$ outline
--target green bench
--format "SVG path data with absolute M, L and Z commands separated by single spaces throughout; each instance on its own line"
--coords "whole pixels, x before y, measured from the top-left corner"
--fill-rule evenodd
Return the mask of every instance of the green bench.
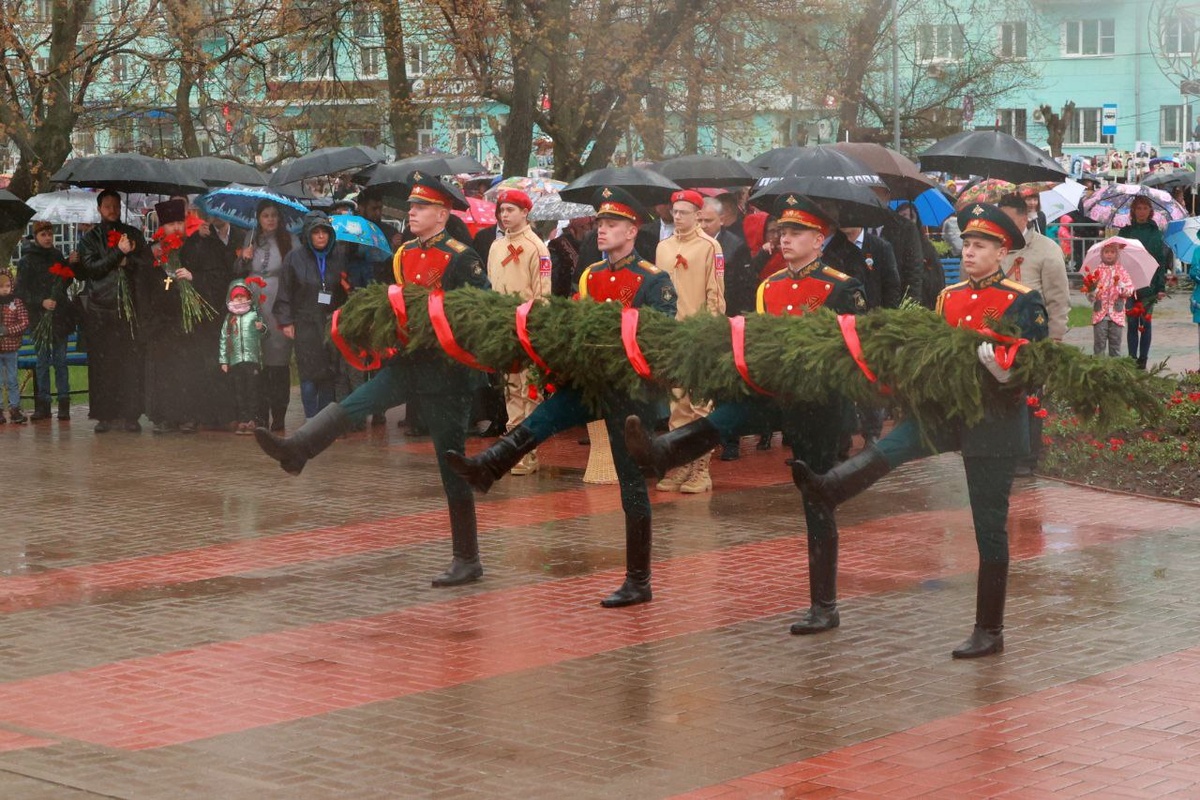
M 36 388 L 35 370 L 36 364 L 36 349 L 30 336 L 26 334 L 18 351 L 18 369 L 27 373 L 20 383 L 20 388 L 22 399 L 33 399 L 34 395 L 32 389 L 29 394 L 25 394 L 26 386 L 32 386 Z M 67 339 L 66 360 L 68 366 L 87 366 L 87 353 L 78 349 L 79 338 L 77 333 L 71 333 Z M 80 394 L 87 395 L 87 389 L 71 390 L 72 395 Z

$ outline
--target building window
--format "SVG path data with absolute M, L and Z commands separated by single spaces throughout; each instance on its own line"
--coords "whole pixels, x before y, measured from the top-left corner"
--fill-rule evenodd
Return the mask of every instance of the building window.
M 1076 108 L 1072 119 L 1066 131 L 1064 143 L 1073 145 L 1078 144 L 1088 145 L 1101 143 L 1101 108 Z
M 1025 108 L 1019 109 L 998 109 L 997 114 L 998 129 L 1011 135 L 1016 138 L 1023 140 L 1027 138 L 1027 113 Z
M 126 81 L 127 77 L 127 68 L 125 56 L 118 54 L 111 57 L 110 65 L 113 81 L 120 83 Z
M 422 41 L 415 43 L 409 43 L 407 49 L 406 74 L 408 78 L 420 77 L 424 75 L 428 66 L 429 60 L 428 45 Z
M 417 135 L 417 142 L 418 152 L 424 153 L 433 151 L 435 147 L 433 131 L 433 121 L 432 116 L 428 113 L 423 113 L 419 116 Z
M 453 152 L 460 155 L 468 155 L 478 159 L 482 158 L 483 135 L 482 118 L 475 115 L 458 115 L 453 118 Z
M 1164 54 L 1174 56 L 1189 56 L 1196 53 L 1198 44 L 1196 18 L 1188 14 L 1181 14 L 1176 16 L 1169 17 L 1164 21 L 1161 41 Z
M 953 62 L 960 60 L 962 56 L 964 41 L 963 32 L 960 26 L 953 24 L 941 24 L 937 25 L 918 25 L 917 52 L 918 62 L 932 62 L 936 61 Z
M 1160 106 L 1160 129 L 1159 140 L 1162 145 L 1180 145 L 1184 143 L 1187 132 L 1184 116 L 1184 106 L 1180 105 Z
M 360 53 L 362 68 L 362 73 L 364 77 L 371 77 L 378 76 L 384 73 L 384 50 L 380 47 L 362 47 Z
M 35 17 L 38 21 L 48 22 L 52 20 L 53 4 L 53 0 L 36 0 Z
M 354 30 L 357 38 L 379 38 L 381 34 L 381 18 L 368 4 L 360 3 L 354 8 Z
M 305 47 L 301 52 L 301 74 L 304 78 L 315 79 L 327 79 L 332 77 L 332 56 L 331 49 L 327 44 Z
M 1000 27 L 1000 55 L 1005 58 L 1022 59 L 1027 58 L 1027 23 L 1023 22 L 1010 22 L 1002 23 Z
M 1063 54 L 1069 56 L 1080 56 L 1113 55 L 1115 51 L 1115 24 L 1112 18 L 1105 19 L 1073 20 L 1064 22 L 1063 41 Z

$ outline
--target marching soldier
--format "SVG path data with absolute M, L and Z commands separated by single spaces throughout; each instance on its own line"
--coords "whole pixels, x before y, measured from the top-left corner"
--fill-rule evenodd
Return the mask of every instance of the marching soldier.
M 671 214 L 675 224 L 673 234 L 657 244 L 656 267 L 670 275 L 678 295 L 677 319 L 683 319 L 698 313 L 725 314 L 724 281 L 724 259 L 720 244 L 700 228 L 698 215 L 703 205 L 704 196 L 693 190 L 683 190 L 672 194 Z M 711 452 L 703 455 L 690 464 L 672 470 L 655 486 L 658 491 L 676 491 L 691 494 L 711 491 L 712 483 L 709 468 Z M 673 430 L 712 413 L 712 403 L 694 404 L 685 390 L 673 389 L 668 429 Z
M 597 211 L 597 243 L 606 258 L 587 267 L 579 278 L 578 288 L 580 301 L 613 302 L 627 308 L 649 307 L 673 316 L 677 311 L 675 290 L 668 275 L 640 257 L 634 248 L 640 222 L 647 217 L 639 203 L 620 187 L 599 188 L 592 202 Z M 626 527 L 626 580 L 617 591 L 600 602 L 604 607 L 619 607 L 651 601 L 651 510 L 645 481 L 626 449 L 621 432 L 627 413 L 653 413 L 647 403 L 614 394 L 606 397 L 606 421 L 619 482 Z M 445 455 L 450 466 L 478 491 L 485 492 L 541 442 L 556 433 L 592 421 L 598 417 L 586 407 L 578 390 L 562 385 L 523 421 L 476 458 L 464 457 L 461 445 Z
M 720 404 L 710 415 L 653 439 L 638 417 L 632 416 L 626 420 L 625 437 L 630 454 L 648 472 L 659 475 L 708 452 L 726 437 L 782 427 L 796 459 L 812 459 L 831 468 L 836 458 L 846 409 L 844 399 L 832 398 L 826 403 L 781 403 L 763 397 L 752 400 Z M 816 204 L 804 196 L 790 195 L 779 197 L 774 210 L 781 229 L 780 249 L 787 266 L 761 282 L 756 293 L 758 313 L 797 316 L 824 308 L 843 314 L 856 314 L 867 310 L 862 284 L 824 264 L 821 259 L 824 242 L 837 226 Z M 813 634 L 836 628 L 840 623 L 836 602 L 836 582 L 838 535 L 834 517 L 823 504 L 804 498 L 807 537 L 811 607 L 791 628 L 792 634 Z M 748 369 L 741 374 L 749 383 Z
M 344 433 L 367 418 L 420 396 L 423 416 L 432 437 L 449 510 L 453 555 L 448 571 L 432 579 L 433 586 L 454 586 L 478 580 L 483 574 L 478 548 L 474 497 L 469 486 L 448 467 L 443 452 L 464 449 L 474 391 L 482 382 L 483 373 L 449 361 L 441 352 L 430 351 L 399 355 L 386 364 L 372 380 L 365 382 L 342 401 L 327 406 L 288 438 L 279 437 L 260 427 L 254 432 L 261 448 L 291 474 L 299 474 L 308 460 L 322 452 Z M 409 200 L 408 229 L 416 237 L 405 244 L 392 259 L 396 283 L 449 291 L 464 286 L 490 288 L 483 266 L 472 248 L 448 236 L 445 229 L 451 208 L 467 209 L 466 199 L 436 176 L 414 172 Z
M 494 242 L 489 250 L 487 262 L 489 279 L 493 288 L 498 292 L 518 295 L 524 300 L 549 297 L 551 293 L 551 260 L 545 244 L 529 225 L 528 216 L 532 208 L 532 199 L 524 192 L 513 189 L 504 189 L 498 195 L 496 201 L 499 221 L 506 234 Z M 525 420 L 537 405 L 537 400 L 530 397 L 528 371 L 507 374 L 505 380 L 505 396 L 509 431 Z M 538 470 L 537 452 L 533 449 L 511 469 L 511 474 L 519 476 L 531 474 Z
M 1028 454 L 1029 411 L 1023 390 L 1006 387 L 1012 376 L 1003 349 L 998 353 L 991 340 L 978 346 L 978 359 L 991 377 L 998 403 L 989 403 L 982 422 L 974 426 L 954 425 L 922 431 L 916 423 L 906 419 L 883 439 L 824 474 L 798 459 L 793 465 L 794 479 L 808 502 L 820 503 L 831 512 L 836 506 L 867 488 L 900 464 L 935 453 L 960 450 L 963 457 L 980 562 L 977 583 L 976 624 L 970 637 L 951 654 L 955 658 L 975 658 L 1003 651 L 1003 619 L 1009 561 L 1007 519 L 1011 487 L 1018 460 Z M 1025 339 L 1038 340 L 1048 336 L 1047 313 L 1039 293 L 1006 278 L 1001 266 L 1007 252 L 1024 247 L 1022 232 L 1005 213 L 992 204 L 975 204 L 957 215 L 963 239 L 962 272 L 968 279 L 944 289 L 937 301 L 937 312 L 951 325 L 979 330 L 989 339 L 999 321 L 1014 322 Z

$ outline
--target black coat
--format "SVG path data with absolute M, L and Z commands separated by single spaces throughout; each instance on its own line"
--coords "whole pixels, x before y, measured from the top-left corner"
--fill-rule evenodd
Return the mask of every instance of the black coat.
M 46 311 L 43 306 L 44 300 L 53 299 L 57 304 L 53 312 L 53 332 L 56 337 L 65 337 L 74 331 L 78 320 L 74 305 L 67 297 L 67 289 L 71 282 L 51 273 L 49 269 L 56 264 L 67 265 L 67 260 L 56 247 L 43 248 L 32 242 L 25 250 L 18 264 L 15 291 L 16 296 L 22 300 L 28 309 L 31 330 L 39 323 Z
M 865 231 L 862 250 L 842 232 L 837 230 L 823 252 L 822 260 L 840 271 L 858 279 L 863 286 L 868 308 L 895 308 L 899 306 L 902 295 L 899 276 L 892 248 L 886 241 Z
M 879 235 L 891 245 L 900 277 L 903 292 L 918 302 L 923 300 L 922 285 L 925 266 L 920 232 L 916 224 L 893 211 L 888 211 L 888 223 L 883 226 Z
M 721 246 L 725 270 L 725 284 L 726 314 L 731 317 L 753 313 L 755 309 L 755 295 L 759 281 L 757 272 L 752 270 L 749 250 L 744 241 L 730 230 L 722 228 L 715 238 Z
M 84 234 L 80 241 L 78 250 L 80 258 L 76 274 L 87 282 L 87 304 L 89 312 L 107 312 L 115 314 L 118 309 L 117 286 L 117 269 L 125 270 L 137 314 L 139 295 L 148 287 L 144 285 L 153 279 L 153 256 L 145 239 L 139 230 L 123 223 L 103 222 Z M 109 248 L 107 243 L 110 230 L 126 234 L 135 245 L 135 249 L 126 256 L 116 247 Z
M 346 300 L 346 293 L 341 283 L 341 275 L 346 268 L 341 252 L 330 243 L 325 255 L 325 268 L 323 280 L 318 257 L 308 244 L 309 236 L 306 230 L 299 247 L 291 251 L 284 260 L 279 289 L 272 309 L 279 327 L 295 325 L 295 355 L 301 380 L 310 381 L 332 380 L 335 375 L 338 355 L 326 337 L 332 312 Z M 328 293 L 331 299 L 327 305 L 318 302 L 322 292 Z

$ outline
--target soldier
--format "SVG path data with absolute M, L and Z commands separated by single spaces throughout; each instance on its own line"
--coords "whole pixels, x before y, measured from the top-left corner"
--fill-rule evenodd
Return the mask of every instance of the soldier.
M 491 245 L 487 260 L 488 276 L 493 288 L 498 292 L 518 295 L 524 300 L 550 297 L 551 262 L 547 246 L 532 230 L 528 223 L 528 215 L 532 208 L 532 200 L 526 193 L 513 189 L 504 189 L 498 194 L 496 202 L 499 221 L 506 234 Z M 505 375 L 505 399 L 508 418 L 506 430 L 510 431 L 527 418 L 538 403 L 529 396 L 528 370 Z M 512 468 L 511 474 L 519 476 L 532 474 L 538 470 L 537 452 L 532 450 Z
M 724 283 L 724 259 L 721 246 L 699 227 L 698 213 L 703 206 L 704 197 L 694 190 L 681 190 L 672 195 L 671 213 L 674 223 L 673 233 L 657 245 L 656 267 L 670 275 L 678 296 L 676 319 L 683 319 L 698 313 L 725 314 Z M 660 491 L 694 494 L 711 491 L 712 485 L 709 467 L 712 453 L 707 453 L 690 463 L 671 470 L 655 487 Z M 668 429 L 673 430 L 712 413 L 712 403 L 693 404 L 685 389 L 673 389 Z
M 597 243 L 606 258 L 585 268 L 578 282 L 580 300 L 618 303 L 625 308 L 649 307 L 674 316 L 677 310 L 675 291 L 668 275 L 640 257 L 634 248 L 639 224 L 647 215 L 635 198 L 618 187 L 601 187 L 592 201 L 597 211 Z M 617 591 L 600 602 L 604 607 L 621 607 L 650 601 L 651 509 L 644 479 L 625 447 L 621 429 L 627 413 L 647 413 L 647 403 L 613 394 L 606 398 L 604 419 L 609 432 L 614 464 L 618 477 L 626 528 L 626 580 Z M 477 490 L 484 493 L 528 453 L 552 435 L 598 418 L 586 407 L 578 390 L 562 385 L 524 421 L 475 458 L 464 457 L 461 446 L 447 454 L 448 463 Z
M 821 476 L 801 460 L 793 462 L 794 480 L 806 498 L 832 510 L 904 462 L 936 453 L 958 450 L 962 452 L 980 561 L 977 585 L 976 625 L 970 637 L 951 654 L 955 658 L 975 658 L 1003 651 L 1003 618 L 1009 560 L 1006 524 L 1011 487 L 1017 463 L 1028 451 L 1029 412 L 1023 391 L 1006 387 L 1012 372 L 1000 363 L 994 345 L 988 340 L 978 346 L 978 359 L 992 377 L 997 403 L 989 403 L 981 423 L 971 426 L 951 424 L 936 430 L 924 430 L 907 419 L 881 440 Z M 1026 244 L 1017 224 L 993 204 L 975 204 L 957 215 L 963 238 L 962 272 L 968 279 L 946 288 L 938 297 L 937 312 L 951 325 L 984 331 L 987 337 L 1000 321 L 1015 323 L 1027 340 L 1045 339 L 1048 334 L 1047 314 L 1039 293 L 1006 278 L 1001 267 L 1005 254 Z
M 444 451 L 464 448 L 474 391 L 482 382 L 483 373 L 449 361 L 441 352 L 427 352 L 399 355 L 387 363 L 373 379 L 362 384 L 341 402 L 330 404 L 288 438 L 279 437 L 260 427 L 254 433 L 261 448 L 290 474 L 299 474 L 308 460 L 315 457 L 356 424 L 418 396 L 423 399 L 422 412 L 431 432 L 449 510 L 453 555 L 450 567 L 432 581 L 433 586 L 454 586 L 478 580 L 483 573 L 478 550 L 474 496 L 465 482 L 446 465 Z M 490 288 L 483 266 L 472 248 L 446 235 L 445 226 L 451 208 L 468 208 L 464 197 L 436 176 L 414 172 L 409 200 L 408 227 L 416 237 L 404 244 L 392 260 L 396 283 L 449 291 L 464 286 Z
M 845 400 L 835 397 L 824 403 L 783 403 L 765 398 L 721 404 L 708 416 L 652 440 L 639 418 L 632 416 L 626 420 L 625 438 L 628 449 L 636 461 L 652 474 L 662 475 L 671 467 L 684 464 L 711 449 L 725 438 L 747 431 L 784 428 L 785 438 L 797 459 L 813 459 L 832 468 L 836 457 L 846 410 Z M 756 293 L 758 313 L 798 316 L 824 307 L 841 314 L 856 314 L 867 310 L 863 287 L 858 281 L 825 265 L 820 258 L 824 244 L 837 225 L 815 203 L 800 195 L 781 196 L 774 207 L 781 229 L 780 249 L 787 266 L 761 282 Z M 793 634 L 815 634 L 837 627 L 836 582 L 838 535 L 833 515 L 823 505 L 805 499 L 811 608 L 790 628 Z M 739 369 L 749 383 L 748 369 Z

